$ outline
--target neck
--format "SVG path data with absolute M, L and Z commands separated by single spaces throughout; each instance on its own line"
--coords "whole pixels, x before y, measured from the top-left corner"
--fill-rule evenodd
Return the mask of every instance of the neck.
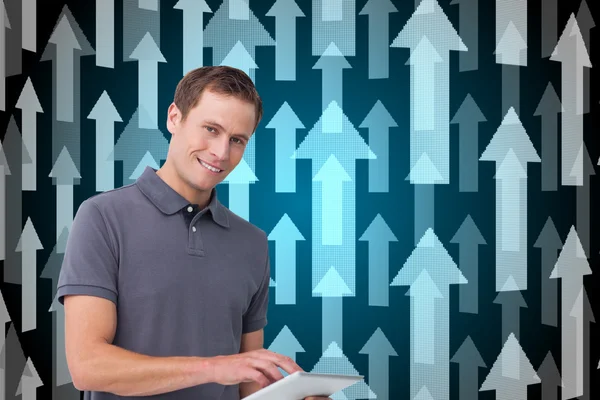
M 163 166 L 155 173 L 168 185 L 185 199 L 192 204 L 198 204 L 201 209 L 207 207 L 209 202 L 212 191 L 200 191 L 193 188 L 186 184 L 185 182 L 167 160 Z

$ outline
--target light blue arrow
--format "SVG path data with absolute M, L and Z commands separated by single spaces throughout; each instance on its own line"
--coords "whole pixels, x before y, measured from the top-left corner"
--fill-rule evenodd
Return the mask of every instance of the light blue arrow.
M 249 6 L 249 0 L 226 0 L 229 4 L 229 19 L 236 20 L 248 20 L 250 11 Z
M 248 13 L 248 17 L 239 19 L 231 18 L 230 10 L 231 6 L 228 0 L 222 2 L 208 23 L 204 31 L 204 47 L 213 47 L 212 65 L 220 65 L 223 60 L 239 40 L 253 59 L 256 59 L 255 51 L 257 46 L 275 46 L 275 42 L 259 20 L 256 17 L 246 3 L 245 9 Z M 245 0 L 235 0 L 242 7 Z M 236 15 L 236 10 L 233 10 L 234 16 Z
M 296 192 L 296 161 L 290 158 L 294 152 L 296 141 L 296 130 L 305 128 L 298 116 L 285 101 L 266 126 L 267 129 L 275 129 L 275 191 L 278 193 L 292 193 Z
M 23 165 L 22 176 L 23 191 L 35 191 L 37 187 L 37 143 L 36 139 L 37 135 L 37 113 L 44 113 L 37 95 L 34 89 L 30 78 L 28 78 L 15 107 L 22 110 L 22 125 L 23 141 L 32 162 Z
M 541 323 L 547 325 L 557 327 L 557 305 L 558 291 L 556 281 L 549 279 L 551 272 L 555 265 L 558 257 L 557 252 L 564 246 L 560 237 L 552 220 L 549 216 L 541 232 L 533 246 L 541 249 Z
M 328 348 L 331 342 L 336 342 L 343 348 L 343 315 L 342 308 L 344 296 L 353 294 L 337 271 L 333 265 L 314 289 L 312 293 L 321 295 L 322 299 L 322 347 L 324 352 Z
M 528 27 L 527 23 L 528 9 L 528 0 L 496 0 L 496 46 L 498 46 L 502 39 L 509 24 L 512 23 L 525 44 L 528 44 Z M 525 50 L 518 58 L 517 63 L 513 64 L 514 59 L 509 61 L 511 65 L 527 66 L 527 53 Z M 496 62 L 503 65 L 507 60 L 503 58 L 501 54 L 496 53 Z
M 451 121 L 452 124 L 459 124 L 459 192 L 477 192 L 479 177 L 478 171 L 479 143 L 479 123 L 487 121 L 486 119 L 470 94 L 468 94 Z
M 70 231 L 73 220 L 74 209 L 73 202 L 74 197 L 73 192 L 73 180 L 81 177 L 78 170 L 73 161 L 66 147 L 64 147 L 60 154 L 49 175 L 53 180 L 53 185 L 57 186 L 56 191 L 56 202 L 57 206 L 56 215 L 57 220 L 56 229 L 56 240 L 59 240 L 62 231 L 65 227 Z
M 377 156 L 377 160 L 369 160 L 369 192 L 383 192 L 387 193 L 389 190 L 389 128 L 398 126 L 391 115 L 383 105 L 379 99 L 375 104 L 368 114 L 359 126 L 361 128 L 369 128 L 369 145 L 372 150 Z
M 22 313 L 21 332 L 24 332 L 36 329 L 37 311 L 36 302 L 37 292 L 37 250 L 43 250 L 43 246 L 31 221 L 28 217 L 15 251 L 23 253 L 22 260 L 22 301 L 21 308 Z
M 342 21 L 343 17 L 343 0 L 322 0 L 321 9 L 321 15 L 322 21 Z
M 277 41 L 275 52 L 275 79 L 278 81 L 296 81 L 296 17 L 306 17 L 294 0 L 276 0 L 274 4 L 265 15 L 275 17 L 275 34 Z
M 114 165 L 114 157 L 111 157 L 114 149 L 114 137 L 115 139 L 114 126 L 114 122 L 123 122 L 118 112 L 106 91 L 103 92 L 99 99 L 86 118 L 96 120 L 96 191 L 101 192 L 111 190 L 115 188 Z
M 413 362 L 423 364 L 435 364 L 435 342 L 434 335 L 436 315 L 435 314 L 435 299 L 443 297 L 425 268 L 420 274 L 410 287 L 406 294 L 411 297 L 411 335 L 414 352 L 413 357 Z
M 406 179 L 410 181 L 414 186 L 414 194 L 415 198 L 414 207 L 414 242 L 416 246 L 427 229 L 434 228 L 435 215 L 434 192 L 434 185 L 443 179 L 429 158 L 427 153 L 423 153 L 419 160 L 412 169 Z
M 435 64 L 444 62 L 426 36 L 424 36 L 411 54 L 406 64 L 411 66 L 411 118 L 415 131 L 429 131 L 434 130 L 435 124 Z
M 523 205 L 520 193 L 521 180 L 527 180 L 527 174 L 518 159 L 513 150 L 511 148 L 500 165 L 494 178 L 501 181 L 497 186 L 500 190 L 500 194 L 498 198 L 501 215 L 497 218 L 500 222 L 500 242 L 502 251 L 517 252 L 521 251 L 523 242 L 526 242 L 525 238 L 520 237 L 524 230 L 520 228 L 522 222 L 520 212 L 515 212 L 515 210 L 520 210 Z M 519 290 L 518 287 L 510 290 Z
M 159 166 L 155 159 L 153 158 L 151 152 L 147 151 L 133 172 L 129 177 L 130 180 L 137 180 L 142 174 L 146 168 L 146 167 L 150 167 L 158 171 Z
M 236 167 L 224 180 L 229 184 L 229 199 L 228 208 L 241 217 L 249 221 L 249 184 L 259 181 L 243 158 Z
M 275 240 L 275 272 L 278 283 L 276 290 L 276 304 L 296 304 L 296 242 L 305 239 L 288 215 L 284 214 L 268 236 L 268 240 Z
M 140 9 L 143 9 L 151 11 L 158 11 L 159 9 L 158 0 L 138 0 L 138 5 Z
M 501 321 L 501 341 L 504 342 L 512 332 L 518 341 L 520 337 L 520 308 L 525 308 L 527 305 L 512 276 L 509 276 L 502 289 L 493 301 L 496 304 L 500 304 L 502 308 L 501 313 L 502 316 Z
M 420 124 L 427 125 L 428 118 L 424 118 L 419 114 L 430 110 L 423 110 L 420 104 L 412 106 L 410 128 L 410 146 L 411 152 L 409 169 L 412 169 L 423 153 L 427 153 L 435 167 L 443 179 L 436 184 L 448 184 L 450 179 L 449 162 L 449 103 L 450 51 L 467 51 L 466 47 L 436 0 L 423 0 L 390 46 L 392 47 L 409 48 L 414 52 L 419 44 L 426 38 L 442 60 L 435 69 L 434 82 L 434 129 L 426 134 L 414 134 Z M 411 76 L 411 100 L 414 104 L 417 80 L 416 76 Z M 422 49 L 416 54 L 427 54 L 428 43 L 423 42 Z
M 158 129 L 144 129 L 138 127 L 139 114 L 146 112 L 142 109 L 136 109 L 127 124 L 124 130 L 119 137 L 113 151 L 108 158 L 110 160 L 123 161 L 123 185 L 134 183 L 129 178 L 148 150 L 151 153 L 154 159 L 160 161 L 166 159 L 169 144 L 162 132 Z
M 96 66 L 110 68 L 114 69 L 115 37 L 115 13 L 114 0 L 96 0 Z
M 321 226 L 322 230 L 322 245 L 342 245 L 343 225 L 343 212 L 344 206 L 340 207 L 343 203 L 343 182 L 351 182 L 351 179 L 333 154 L 332 154 L 321 168 L 313 179 L 314 182 L 321 182 L 322 186 L 321 194 L 322 196 L 322 222 Z
M 224 65 L 233 67 L 239 69 L 243 71 L 255 82 L 254 74 L 254 70 L 258 68 L 258 67 L 254 60 L 242 43 L 241 41 L 238 41 L 223 60 L 220 65 Z
M 387 79 L 389 76 L 389 49 L 387 44 L 389 39 L 389 14 L 398 11 L 390 0 L 368 0 L 364 7 L 359 13 L 359 15 L 368 15 L 369 20 L 368 45 L 368 63 L 369 79 Z
M 557 114 L 563 112 L 564 110 L 551 82 L 549 82 L 533 116 L 541 116 L 541 155 L 542 191 L 557 191 L 557 183 L 558 171 L 557 167 L 558 161 L 558 151 L 557 147 L 558 143 L 558 119 Z
M 360 135 L 336 103 L 332 102 L 324 112 L 294 153 L 293 159 L 312 159 L 312 170 L 311 177 L 314 177 L 330 155 L 334 155 L 348 175 L 354 181 L 357 159 L 372 159 L 376 158 Z M 312 197 L 312 288 L 317 285 L 332 265 L 336 265 L 337 270 L 352 291 L 355 286 L 356 246 L 355 212 L 355 184 L 346 184 L 343 188 L 343 215 L 345 215 L 342 238 L 343 243 L 339 246 L 322 246 L 322 204 L 321 185 L 313 181 Z M 339 124 L 331 123 L 339 120 Z
M 460 53 L 459 64 L 459 68 L 460 72 L 472 71 L 478 69 L 479 49 L 479 0 L 452 0 L 449 5 L 459 5 L 459 35 L 464 41 L 469 51 Z
M 139 124 L 139 128 L 153 129 L 157 129 L 158 95 L 158 61 L 167 63 L 158 46 L 150 34 L 146 34 L 131 54 L 130 58 L 138 60 L 138 99 L 140 108 L 143 108 L 147 113 L 140 115 Z
M 494 53 L 499 58 L 502 65 L 502 107 L 501 112 L 503 116 L 512 106 L 519 115 L 520 113 L 520 69 L 522 57 L 522 53 L 527 49 L 527 44 L 523 39 L 514 24 L 510 21 Z
M 336 45 L 344 56 L 355 56 L 355 42 L 356 30 L 355 21 L 356 7 L 355 0 L 314 0 L 312 4 L 312 56 L 320 56 L 332 42 Z M 336 1 L 341 3 L 341 18 L 336 18 L 340 11 L 329 11 L 333 8 L 325 6 L 328 4 L 335 4 Z M 339 10 L 340 7 L 334 6 L 335 10 Z
M 369 368 L 368 372 L 369 378 L 369 385 L 377 395 L 377 399 L 389 399 L 389 357 L 398 355 L 389 341 L 386 337 L 382 330 L 378 327 L 359 352 L 359 354 L 367 354 L 368 358 Z
M 296 354 L 300 352 L 306 352 L 298 340 L 288 327 L 289 326 L 285 325 L 273 340 L 268 348 L 270 351 L 290 357 L 296 363 Z M 282 373 L 284 377 L 289 374 L 282 368 L 278 367 L 280 372 Z
M 590 177 L 595 174 L 594 167 L 591 160 L 585 143 L 584 142 L 575 161 L 574 171 L 572 171 L 572 175 L 576 174 L 575 167 L 581 163 L 583 164 L 583 185 L 576 187 L 576 225 L 579 237 L 586 257 L 591 258 L 590 235 L 590 214 L 591 184 Z
M 459 244 L 459 263 L 462 272 L 469 284 L 459 286 L 459 312 L 478 314 L 478 306 L 479 292 L 478 288 L 479 278 L 479 259 L 478 255 L 479 245 L 486 245 L 486 242 L 470 215 L 467 216 L 453 237 L 449 242 Z
M 123 56 L 123 62 L 134 61 L 130 56 L 145 35 L 150 34 L 159 47 L 160 45 L 160 23 L 161 19 L 160 8 L 160 0 L 147 0 L 156 3 L 156 7 L 144 7 L 144 3 L 140 8 L 140 0 L 123 0 Z
M 396 237 L 383 219 L 378 213 L 372 222 L 359 239 L 359 241 L 368 241 L 368 245 L 369 263 L 368 267 L 369 273 L 369 306 L 389 306 L 389 289 L 388 285 L 389 277 L 389 242 L 394 241 L 398 241 Z
M 326 109 L 333 100 L 343 109 L 343 69 L 352 68 L 333 41 L 330 44 L 312 68 L 313 69 L 322 69 L 322 110 Z
M 541 161 L 520 120 L 512 107 L 507 113 L 495 134 L 481 156 L 479 161 L 494 161 L 498 167 L 507 157 L 510 150 L 514 153 L 514 157 L 506 161 L 503 173 L 499 176 L 503 179 L 496 179 L 496 291 L 501 291 L 509 275 L 513 276 L 519 290 L 527 290 L 527 256 L 528 250 L 526 244 L 527 220 L 527 182 L 522 178 L 517 190 L 514 182 L 510 184 L 516 193 L 511 193 L 503 189 L 503 185 L 513 181 L 504 178 L 509 175 L 511 168 L 522 176 L 524 174 L 518 171 L 519 167 L 524 171 L 528 162 L 537 162 Z M 508 233 L 503 232 L 503 227 L 511 229 L 513 236 L 515 228 L 505 222 L 503 211 L 510 212 L 511 216 L 507 215 L 506 218 L 519 219 L 519 232 L 514 238 Z M 503 191 L 508 201 L 514 202 L 510 196 L 514 196 L 519 199 L 520 209 L 510 209 L 508 205 L 504 205 L 502 199 Z M 521 241 L 517 245 L 513 240 L 517 238 Z M 503 249 L 518 249 L 518 251 L 506 251 Z M 517 168 L 515 161 L 519 163 Z M 518 217 L 513 214 L 519 213 Z
M 421 355 L 416 354 L 424 350 L 416 347 L 417 338 L 411 333 L 410 374 L 410 395 L 413 399 L 423 386 L 427 386 L 436 400 L 449 400 L 449 387 L 450 373 L 449 368 L 450 284 L 465 284 L 467 281 L 431 228 L 429 228 L 425 233 L 401 269 L 389 286 L 411 286 L 425 269 L 442 296 L 434 305 L 435 321 L 433 354 L 435 359 L 433 364 L 415 362 Z M 415 312 L 411 312 L 411 327 L 415 324 L 413 317 Z
M 204 65 L 203 55 L 204 49 L 203 26 L 204 26 L 203 19 L 204 13 L 213 13 L 205 0 L 179 0 L 172 8 L 182 10 L 183 14 L 183 75 L 192 70 Z

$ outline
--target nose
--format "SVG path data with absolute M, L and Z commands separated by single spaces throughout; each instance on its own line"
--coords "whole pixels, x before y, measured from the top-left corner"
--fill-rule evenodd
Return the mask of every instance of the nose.
M 228 158 L 229 150 L 229 139 L 226 135 L 222 135 L 222 137 L 218 140 L 214 140 L 211 144 L 210 151 L 217 159 L 221 160 L 225 160 Z

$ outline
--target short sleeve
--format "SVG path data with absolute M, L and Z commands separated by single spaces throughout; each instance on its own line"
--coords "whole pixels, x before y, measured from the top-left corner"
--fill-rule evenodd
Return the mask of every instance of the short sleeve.
M 252 299 L 249 307 L 243 317 L 242 329 L 242 333 L 247 333 L 259 330 L 267 325 L 267 314 L 269 299 L 270 269 L 270 261 L 268 249 L 268 241 L 267 243 L 266 260 L 264 273 L 259 287 Z
M 68 237 L 62 265 L 57 286 L 57 294 L 59 302 L 64 305 L 64 295 L 90 295 L 105 298 L 116 303 L 118 295 L 117 283 L 118 269 L 117 259 L 105 219 L 96 203 L 90 199 L 86 199 L 80 206 L 73 221 Z

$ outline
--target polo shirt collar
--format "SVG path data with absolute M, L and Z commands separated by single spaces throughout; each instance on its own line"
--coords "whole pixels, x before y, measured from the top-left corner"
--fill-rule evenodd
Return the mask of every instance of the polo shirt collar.
M 188 201 L 167 184 L 162 178 L 158 176 L 155 169 L 147 165 L 146 168 L 136 181 L 136 184 L 157 208 L 167 215 L 171 215 L 190 205 Z M 212 217 L 215 222 L 224 227 L 229 227 L 228 217 L 225 208 L 219 201 L 217 197 L 216 187 L 212 189 L 209 203 L 207 207 L 210 211 Z

